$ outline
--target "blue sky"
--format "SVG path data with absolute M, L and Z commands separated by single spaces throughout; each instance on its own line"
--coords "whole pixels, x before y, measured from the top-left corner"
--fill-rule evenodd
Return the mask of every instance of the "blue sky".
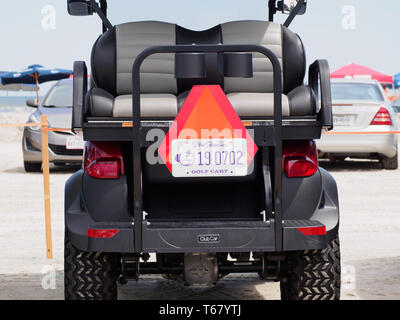
M 298 33 L 303 39 L 307 53 L 308 65 L 318 58 L 327 58 L 333 70 L 352 62 L 365 65 L 391 75 L 400 72 L 400 54 L 398 16 L 400 12 L 400 0 L 308 0 L 308 11 L 306 15 L 297 17 L 291 26 L 292 30 Z M 72 68 L 73 60 L 85 60 L 89 63 L 91 46 L 100 33 L 101 27 L 98 17 L 69 17 L 66 11 L 66 0 L 0 0 L 0 70 L 18 70 L 35 63 L 53 67 Z M 145 1 L 109 0 L 110 12 L 110 19 L 114 24 L 128 21 L 145 20 L 159 20 L 177 23 L 185 27 L 197 30 L 204 29 L 226 21 L 242 19 L 267 19 L 267 0 L 204 0 L 200 1 L 180 0 L 149 0 Z M 55 28 L 43 29 L 43 23 L 48 26 L 49 6 L 55 10 Z M 41 95 L 45 93 L 50 85 L 42 85 Z M 343 27 L 343 20 L 348 28 L 347 29 Z

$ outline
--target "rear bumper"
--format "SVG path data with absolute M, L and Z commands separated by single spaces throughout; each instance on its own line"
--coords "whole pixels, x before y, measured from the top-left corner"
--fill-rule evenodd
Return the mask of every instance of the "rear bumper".
M 226 252 L 269 251 L 275 251 L 274 229 L 274 225 L 273 221 L 264 222 L 260 221 L 248 222 L 240 221 L 234 222 L 172 222 L 144 223 L 143 230 L 143 247 L 146 252 L 166 253 L 173 252 Z
M 369 131 L 360 131 L 360 134 L 336 134 L 322 135 L 321 139 L 317 141 L 318 150 L 324 153 L 348 155 L 367 154 L 379 154 L 390 158 L 395 156 L 397 149 L 397 136 L 393 134 L 362 134 Z M 372 131 L 382 131 L 379 129 L 375 129 Z
M 192 221 L 180 222 L 154 222 L 144 221 L 142 229 L 143 245 L 143 252 L 154 253 L 214 252 L 276 252 L 274 219 L 267 221 L 236 221 L 196 222 Z M 84 173 L 81 169 L 67 181 L 65 192 L 65 226 L 72 242 L 79 250 L 94 252 L 108 252 L 133 253 L 135 234 L 133 222 L 96 222 L 87 211 L 82 193 L 83 177 Z M 283 251 L 321 249 L 326 247 L 333 233 L 337 233 L 339 221 L 338 216 L 338 208 L 332 208 L 329 214 L 326 207 L 317 210 L 312 219 L 319 216 L 319 220 L 283 220 Z M 93 235 L 93 230 L 115 230 L 116 233 L 107 238 L 100 238 Z M 327 220 L 326 224 L 322 224 L 322 220 Z
M 248 222 L 240 221 L 233 223 L 213 223 L 207 226 L 202 223 L 182 223 L 178 226 L 171 223 L 158 224 L 154 226 L 148 223 L 144 223 L 143 230 L 143 252 L 154 253 L 178 253 L 201 252 L 275 252 L 275 237 L 273 221 L 265 222 Z M 83 251 L 100 252 L 134 253 L 134 227 L 127 223 L 99 224 L 84 217 L 78 220 L 76 216 L 70 219 L 66 227 L 73 244 Z M 283 223 L 288 225 L 283 227 L 284 251 L 322 249 L 327 246 L 327 237 L 325 233 L 318 233 L 326 227 L 317 221 L 304 221 L 290 220 Z M 88 236 L 88 230 L 119 230 L 116 234 L 109 238 L 97 238 Z M 303 234 L 301 230 L 309 230 L 316 229 L 316 234 Z
M 143 235 L 143 241 L 144 251 L 161 253 L 180 252 L 275 252 L 275 232 L 273 219 L 265 222 L 261 221 L 247 222 L 243 221 L 231 222 L 209 222 L 185 223 L 181 222 L 177 223 L 162 223 L 148 224 L 144 226 Z M 321 228 L 326 229 L 323 225 L 317 221 L 307 221 L 289 220 L 283 222 L 283 246 L 286 251 L 299 249 L 303 250 L 310 249 L 322 249 L 326 247 L 327 242 L 326 234 L 312 235 L 306 236 L 300 231 L 307 227 L 317 231 Z

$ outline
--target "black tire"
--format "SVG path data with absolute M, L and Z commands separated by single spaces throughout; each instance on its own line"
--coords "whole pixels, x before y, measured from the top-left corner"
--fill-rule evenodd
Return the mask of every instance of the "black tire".
M 382 168 L 385 169 L 390 170 L 394 170 L 398 169 L 398 154 L 396 151 L 396 155 L 392 158 L 384 157 L 383 156 L 381 160 L 382 164 Z
M 41 170 L 41 163 L 37 163 L 29 162 L 24 161 L 24 168 L 26 172 L 40 172 Z
M 100 253 L 86 252 L 79 250 L 72 245 L 66 232 L 65 238 L 64 257 L 64 278 L 65 300 L 117 300 L 117 279 L 119 275 L 120 265 L 119 255 L 112 253 Z
M 282 300 L 340 300 L 340 274 L 341 270 L 340 263 L 340 244 L 337 236 L 329 245 L 326 249 L 320 250 L 303 251 L 290 253 L 283 262 L 283 267 L 284 273 L 282 276 L 280 284 L 281 288 L 281 296 Z

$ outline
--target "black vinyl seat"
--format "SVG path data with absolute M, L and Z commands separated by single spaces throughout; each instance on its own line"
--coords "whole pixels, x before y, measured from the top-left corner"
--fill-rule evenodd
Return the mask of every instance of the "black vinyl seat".
M 193 31 L 168 23 L 148 21 L 121 24 L 101 35 L 94 45 L 92 53 L 92 78 L 93 86 L 87 94 L 85 104 L 86 115 L 93 117 L 125 118 L 132 116 L 131 72 L 134 60 L 139 53 L 148 47 L 160 45 L 191 44 L 253 44 L 265 46 L 274 52 L 281 63 L 283 84 L 282 111 L 284 117 L 316 115 L 317 109 L 317 101 L 313 90 L 303 84 L 306 67 L 305 53 L 301 39 L 294 33 L 279 24 L 262 21 L 239 21 L 226 23 L 204 31 Z M 141 114 L 143 118 L 175 118 L 181 107 L 191 87 L 196 84 L 220 84 L 239 116 L 244 117 L 273 116 L 273 76 L 271 63 L 260 54 L 253 54 L 253 78 L 224 78 L 218 71 L 216 54 L 211 53 L 206 56 L 207 78 L 201 79 L 175 79 L 175 56 L 171 54 L 157 54 L 146 59 L 141 68 Z

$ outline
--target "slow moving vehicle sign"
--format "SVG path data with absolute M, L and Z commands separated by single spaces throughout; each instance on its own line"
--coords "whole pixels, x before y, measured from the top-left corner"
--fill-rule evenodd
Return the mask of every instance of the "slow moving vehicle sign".
M 249 133 L 244 126 L 220 86 L 213 85 L 211 86 L 194 86 L 159 149 L 159 153 L 174 177 L 242 176 L 248 175 L 252 161 L 257 151 L 257 147 Z

